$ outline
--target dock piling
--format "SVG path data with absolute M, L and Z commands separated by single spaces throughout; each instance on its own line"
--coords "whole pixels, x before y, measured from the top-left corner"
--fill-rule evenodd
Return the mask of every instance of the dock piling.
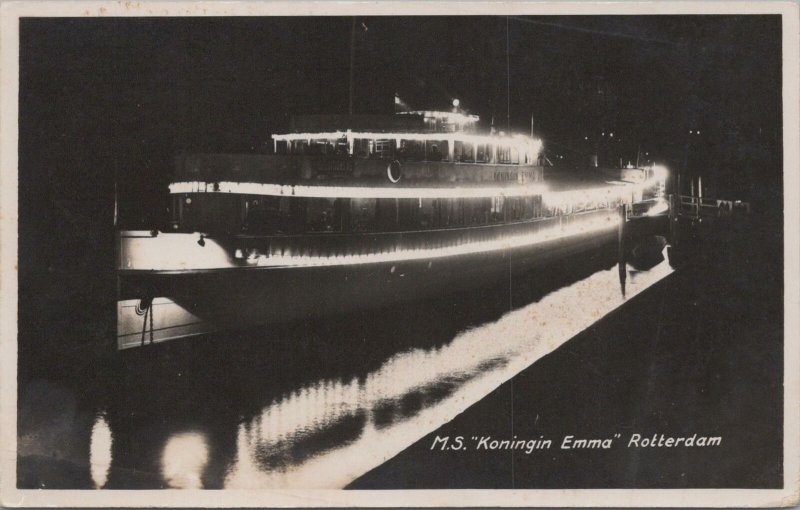
M 625 295 L 626 272 L 625 241 L 625 228 L 627 221 L 627 208 L 626 204 L 620 204 L 619 211 L 620 218 L 618 230 L 618 265 L 620 285 L 623 297 Z

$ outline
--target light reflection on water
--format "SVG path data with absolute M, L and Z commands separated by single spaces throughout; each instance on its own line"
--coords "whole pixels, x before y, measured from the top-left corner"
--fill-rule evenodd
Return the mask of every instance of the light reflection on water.
M 360 370 L 329 368 L 325 375 L 311 373 L 296 377 L 305 360 L 284 367 L 299 352 L 319 346 L 315 342 L 339 340 L 315 331 L 306 347 L 284 348 L 261 345 L 251 356 L 275 359 L 274 364 L 245 366 L 235 355 L 225 362 L 223 373 L 232 375 L 232 383 L 208 382 L 204 372 L 189 379 L 160 380 L 159 370 L 149 371 L 157 360 L 166 365 L 195 356 L 191 341 L 173 351 L 142 351 L 143 368 L 133 371 L 133 378 L 145 381 L 135 389 L 123 384 L 86 422 L 88 467 L 86 477 L 94 488 L 342 488 L 448 422 L 521 371 L 672 271 L 666 260 L 644 272 L 628 268 L 624 296 L 620 289 L 620 276 L 616 267 L 598 271 L 499 317 L 446 336 L 432 348 L 429 341 L 393 337 L 409 335 L 408 330 L 387 332 L 376 326 L 363 326 L 363 344 L 340 347 L 360 351 L 371 345 L 401 346 L 382 354 L 366 353 L 364 360 L 377 362 Z M 199 354 L 199 365 L 204 368 L 216 358 Z M 415 330 L 422 334 L 434 325 L 423 324 Z M 243 400 L 237 392 L 242 385 L 249 387 Z M 418 321 L 445 319 L 435 314 Z M 364 361 L 354 356 L 348 368 Z M 77 431 L 72 442 L 82 441 Z
M 238 426 L 235 457 L 225 477 L 225 488 L 341 488 L 362 474 L 379 465 L 447 422 L 538 359 L 556 348 L 640 292 L 671 273 L 669 265 L 663 262 L 647 272 L 629 271 L 625 298 L 621 295 L 617 268 L 599 272 L 570 286 L 557 290 L 535 303 L 508 313 L 496 321 L 464 332 L 447 345 L 433 349 L 414 349 L 396 354 L 362 381 L 355 379 L 346 383 L 333 380 L 322 380 L 283 396 L 250 420 Z M 326 434 L 338 438 L 336 442 L 326 440 Z M 343 437 L 339 429 L 350 432 Z
M 112 434 L 104 413 L 98 413 L 91 431 L 89 460 L 92 480 L 96 489 L 100 489 L 104 487 L 107 481 L 112 461 Z
M 198 489 L 203 487 L 201 479 L 209 457 L 206 437 L 202 433 L 192 432 L 183 432 L 171 436 L 164 447 L 161 463 L 162 476 L 167 485 L 172 488 L 189 489 Z

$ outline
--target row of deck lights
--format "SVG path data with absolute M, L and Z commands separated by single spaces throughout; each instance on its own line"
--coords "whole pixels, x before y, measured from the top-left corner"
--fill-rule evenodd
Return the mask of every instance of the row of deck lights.
M 631 189 L 626 187 L 617 185 L 604 188 L 569 191 L 549 191 L 546 185 L 538 183 L 530 183 L 524 186 L 502 187 L 428 188 L 393 187 L 369 187 L 280 185 L 263 183 L 231 182 L 224 181 L 215 183 L 199 182 L 176 182 L 169 185 L 171 194 L 192 193 L 230 193 L 272 196 L 290 196 L 316 198 L 405 198 L 409 199 L 462 198 L 520 197 L 542 195 L 544 203 L 558 203 L 601 202 L 610 198 L 615 198 Z M 656 183 L 646 182 L 639 186 Z
M 257 265 L 284 266 L 317 266 L 387 262 L 399 262 L 470 254 L 515 248 L 559 239 L 580 234 L 615 228 L 619 221 L 617 214 L 608 215 L 565 225 L 555 225 L 543 231 L 527 234 L 507 236 L 498 239 L 484 240 L 462 243 L 451 243 L 435 247 L 416 249 L 402 248 L 396 245 L 391 250 L 362 254 L 346 254 L 338 253 L 327 255 L 292 254 L 291 250 L 286 250 L 281 254 L 270 254 L 260 253 L 256 250 L 248 250 L 246 258 L 248 263 Z M 235 257 L 240 259 L 245 258 L 245 254 L 237 250 Z
M 343 139 L 347 139 L 348 151 L 352 156 L 354 149 L 354 140 L 358 139 L 375 140 L 394 140 L 399 147 L 401 141 L 438 142 L 447 142 L 450 161 L 454 159 L 454 142 L 459 142 L 472 145 L 473 150 L 477 155 L 478 145 L 486 145 L 491 147 L 494 160 L 498 150 L 505 148 L 517 151 L 521 160 L 533 161 L 538 155 L 542 145 L 541 141 L 518 134 L 508 135 L 501 131 L 496 135 L 478 135 L 459 133 L 396 133 L 374 132 L 355 132 L 348 130 L 323 133 L 295 133 L 279 135 L 272 135 L 275 144 L 274 149 L 277 153 L 277 141 L 289 143 L 297 141 L 303 141 L 310 144 L 314 140 L 334 141 Z

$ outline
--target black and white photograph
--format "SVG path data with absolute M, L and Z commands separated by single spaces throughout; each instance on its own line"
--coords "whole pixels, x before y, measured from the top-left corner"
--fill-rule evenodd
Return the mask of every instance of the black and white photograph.
M 798 176 L 798 3 L 442 3 L 4 2 L 2 6 L 2 168 L 0 210 L 2 278 L 2 503 L 6 506 L 412 506 L 790 506 L 798 504 L 798 248 L 800 188 Z

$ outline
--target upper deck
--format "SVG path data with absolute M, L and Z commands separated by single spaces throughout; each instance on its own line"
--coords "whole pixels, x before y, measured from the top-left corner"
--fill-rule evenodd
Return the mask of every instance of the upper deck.
M 351 157 L 363 159 L 386 159 L 402 161 L 458 162 L 462 163 L 502 165 L 533 165 L 537 163 L 542 141 L 524 135 L 499 133 L 479 133 L 477 129 L 478 117 L 457 112 L 407 112 L 391 116 L 352 116 L 316 115 L 295 117 L 292 124 L 293 130 L 289 133 L 272 135 L 274 154 L 294 154 Z
M 291 132 L 273 135 L 273 155 L 194 154 L 179 156 L 176 160 L 176 171 L 171 190 L 193 189 L 187 183 L 247 183 L 280 186 L 321 186 L 391 188 L 395 189 L 432 187 L 442 189 L 448 188 L 492 185 L 506 189 L 542 181 L 542 171 L 539 164 L 540 141 L 526 136 L 501 133 L 477 133 L 478 117 L 457 112 L 406 112 L 394 115 L 313 115 L 297 116 L 292 119 Z

